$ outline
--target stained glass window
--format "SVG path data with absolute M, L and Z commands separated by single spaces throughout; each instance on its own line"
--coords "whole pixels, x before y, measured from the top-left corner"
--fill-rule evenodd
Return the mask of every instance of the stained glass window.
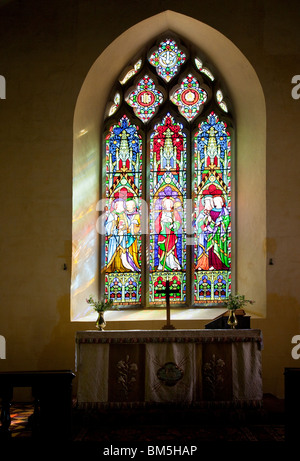
M 231 290 L 234 271 L 232 265 L 232 211 L 231 142 L 234 123 L 221 89 L 220 78 L 215 71 L 213 75 L 194 52 L 193 47 L 173 37 L 167 36 L 160 44 L 141 51 L 143 58 L 125 69 L 112 91 L 107 113 L 105 143 L 106 156 L 103 164 L 106 180 L 105 263 L 101 270 L 105 291 L 108 297 L 124 307 L 137 307 L 153 308 L 164 306 L 165 296 L 162 292 L 168 279 L 173 293 L 170 300 L 173 307 L 191 307 L 219 305 L 227 298 Z M 147 216 L 141 212 L 145 205 Z
M 195 58 L 195 63 L 198 70 L 202 73 L 209 77 L 212 81 L 214 80 L 214 76 L 210 70 L 208 68 L 204 67 L 202 62 L 199 58 Z
M 207 94 L 205 90 L 201 88 L 197 79 L 190 74 L 183 79 L 181 83 L 180 88 L 175 91 L 171 96 L 171 100 L 174 104 L 178 106 L 180 113 L 189 121 L 193 120 L 199 113 L 202 108 L 201 106 L 207 101 Z
M 140 303 L 141 291 L 141 248 L 140 215 L 139 210 L 142 191 L 142 143 L 137 126 L 131 124 L 127 117 L 123 116 L 117 124 L 112 126 L 106 138 L 106 183 L 107 215 L 105 227 L 106 231 L 105 251 L 106 261 L 105 288 L 106 295 L 119 303 Z
M 174 40 L 170 39 L 165 39 L 167 40 L 162 41 L 157 49 L 153 51 L 149 59 L 149 61 L 156 69 L 158 75 L 168 82 L 176 75 L 178 71 L 180 66 L 186 61 L 186 57 L 184 53 L 178 46 Z
M 226 126 L 213 111 L 207 119 L 199 124 L 194 140 L 195 180 L 194 184 L 195 190 L 195 302 L 220 302 L 228 296 L 231 286 L 231 138 Z
M 110 107 L 108 115 L 110 116 L 114 114 L 117 110 L 120 104 L 120 94 L 118 93 L 116 93 L 114 97 L 114 100 Z
M 129 68 L 125 74 L 125 75 L 120 78 L 120 83 L 123 85 L 134 76 L 138 72 L 141 67 L 142 63 L 142 59 L 139 59 L 134 65 L 134 66 Z
M 185 273 L 186 269 L 186 236 L 184 211 L 186 207 L 186 137 L 182 125 L 175 122 L 172 116 L 168 113 L 161 122 L 155 126 L 150 138 L 150 176 L 149 180 L 150 190 L 150 245 L 149 249 L 150 259 L 150 285 L 149 290 L 151 304 L 161 300 L 161 295 L 156 293 L 164 287 L 168 278 L 172 289 L 176 289 L 179 293 L 172 297 L 176 301 L 185 301 L 186 293 Z
M 222 109 L 224 112 L 228 112 L 228 110 L 226 102 L 224 100 L 223 94 L 221 90 L 219 88 L 216 93 L 216 98 L 219 105 Z
M 162 92 L 156 89 L 154 81 L 147 75 L 145 75 L 142 80 L 140 80 L 136 88 L 132 91 L 129 94 L 126 98 L 126 102 L 134 109 L 134 113 L 144 122 L 146 122 L 152 118 L 159 105 L 163 102 L 163 96 Z

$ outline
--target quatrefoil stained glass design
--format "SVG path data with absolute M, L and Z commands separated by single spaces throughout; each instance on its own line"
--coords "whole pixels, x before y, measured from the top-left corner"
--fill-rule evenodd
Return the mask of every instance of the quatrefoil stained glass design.
M 157 74 L 161 77 L 168 83 L 178 72 L 180 66 L 186 61 L 186 56 L 183 51 L 179 49 L 175 41 L 170 39 L 167 39 L 160 43 L 158 50 L 154 51 L 151 55 L 149 59 L 150 64 L 156 67 Z
M 134 90 L 125 98 L 127 103 L 132 107 L 137 117 L 138 117 L 145 123 L 151 119 L 156 111 L 158 107 L 163 101 L 163 94 L 155 87 L 155 83 L 153 81 L 149 76 L 145 75 L 139 82 L 135 90 Z
M 200 112 L 201 107 L 207 100 L 208 95 L 206 91 L 200 87 L 199 83 L 196 78 L 190 74 L 182 80 L 180 88 L 173 93 L 170 98 L 173 103 L 178 106 L 180 113 L 189 121 L 193 120 Z

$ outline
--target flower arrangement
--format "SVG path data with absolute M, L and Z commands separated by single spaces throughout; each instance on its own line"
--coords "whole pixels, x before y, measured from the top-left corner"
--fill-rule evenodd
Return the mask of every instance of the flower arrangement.
M 235 310 L 243 308 L 247 303 L 252 304 L 256 301 L 245 299 L 245 295 L 238 295 L 240 294 L 232 295 L 230 292 L 228 299 L 224 302 L 225 308 L 226 306 L 228 310 L 236 311 Z
M 101 312 L 105 312 L 106 310 L 113 309 L 113 308 L 117 309 L 117 306 L 113 307 L 113 300 L 111 299 L 108 300 L 106 297 L 104 297 L 99 301 L 93 300 L 95 299 L 91 296 L 85 301 L 89 304 L 92 305 L 94 310 L 99 313 Z

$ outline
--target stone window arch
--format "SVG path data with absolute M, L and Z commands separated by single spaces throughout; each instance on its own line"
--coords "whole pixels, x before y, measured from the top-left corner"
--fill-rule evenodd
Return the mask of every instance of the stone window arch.
M 235 201 L 233 209 L 233 217 L 235 224 L 236 241 L 233 257 L 236 262 L 236 291 L 243 293 L 255 300 L 256 315 L 265 315 L 265 300 L 266 288 L 264 244 L 266 231 L 265 224 L 265 152 L 266 120 L 264 98 L 260 83 L 254 70 L 243 54 L 225 37 L 217 31 L 199 21 L 171 11 L 167 11 L 134 26 L 119 37 L 100 55 L 90 70 L 84 82 L 77 100 L 74 117 L 73 174 L 73 241 L 71 303 L 71 320 L 92 320 L 85 298 L 100 291 L 101 269 L 105 263 L 100 251 L 101 243 L 96 224 L 99 217 L 98 203 L 101 197 L 100 157 L 102 152 L 100 130 L 105 117 L 106 105 L 112 86 L 122 71 L 143 46 L 167 31 L 171 31 L 203 51 L 208 61 L 221 73 L 235 109 L 236 136 L 233 140 L 237 155 L 233 173 L 236 179 Z M 154 313 L 149 310 L 145 313 L 138 310 L 130 312 L 110 312 L 110 319 L 117 321 L 151 321 L 159 318 L 159 313 Z M 183 313 L 178 312 L 178 319 L 189 320 L 199 320 L 213 318 L 218 314 L 218 309 L 200 309 L 188 309 Z

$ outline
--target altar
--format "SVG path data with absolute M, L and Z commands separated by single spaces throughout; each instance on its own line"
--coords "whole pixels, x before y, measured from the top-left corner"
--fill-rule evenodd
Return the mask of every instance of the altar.
M 251 329 L 247 330 L 226 329 L 222 330 L 180 330 L 80 331 L 76 333 L 76 361 L 75 366 L 78 378 L 77 397 L 79 408 L 111 406 L 172 404 L 204 406 L 208 405 L 261 406 L 263 396 L 262 387 L 261 353 L 263 344 L 261 330 Z

